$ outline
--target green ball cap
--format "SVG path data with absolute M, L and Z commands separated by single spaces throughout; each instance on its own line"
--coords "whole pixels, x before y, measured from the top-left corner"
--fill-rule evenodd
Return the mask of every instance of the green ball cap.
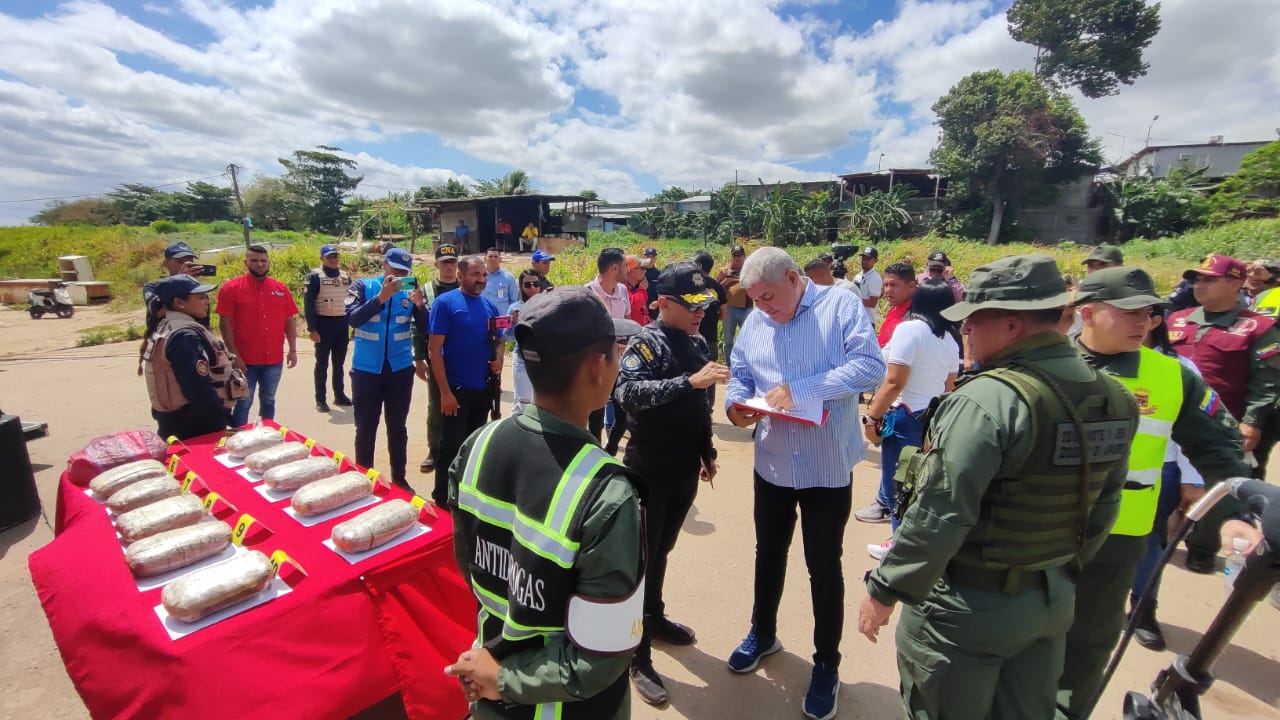
M 976 269 L 969 277 L 963 301 L 941 311 L 942 316 L 951 321 L 962 321 L 975 312 L 987 309 L 1014 310 L 1036 310 L 1065 307 L 1071 301 L 1065 282 L 1053 258 L 1043 254 L 1029 254 L 1005 258 Z
M 1158 296 L 1151 276 L 1141 269 L 1121 266 L 1101 269 L 1085 276 L 1077 290 L 1073 304 L 1077 306 L 1092 303 L 1103 302 L 1124 310 L 1131 310 L 1167 304 Z

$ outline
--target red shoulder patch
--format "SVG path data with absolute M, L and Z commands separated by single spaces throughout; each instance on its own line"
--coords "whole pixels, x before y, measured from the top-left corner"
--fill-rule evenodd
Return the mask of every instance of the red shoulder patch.
M 210 367 L 208 361 L 202 358 L 197 361 L 195 368 L 197 373 L 202 376 L 208 376 L 210 373 Z

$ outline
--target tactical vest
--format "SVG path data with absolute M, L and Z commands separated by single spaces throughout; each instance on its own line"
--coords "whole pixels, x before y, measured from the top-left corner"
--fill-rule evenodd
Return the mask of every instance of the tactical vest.
M 552 433 L 532 436 L 512 418 L 488 424 L 477 433 L 458 488 L 458 507 L 454 519 L 471 549 L 470 573 L 472 590 L 479 603 L 478 626 L 479 641 L 499 660 L 524 648 L 540 648 L 552 639 L 567 634 L 571 642 L 580 645 L 566 629 L 571 621 L 568 610 L 577 588 L 576 560 L 579 552 L 585 513 L 610 478 L 626 468 L 595 445 Z M 628 677 L 624 672 L 606 691 L 581 701 L 513 707 L 495 705 L 504 717 L 539 720 L 593 720 L 612 716 L 627 699 Z M 636 619 L 629 631 L 638 643 L 641 631 L 638 606 Z M 546 481 L 558 473 L 560 479 L 553 485 Z M 567 466 L 561 467 L 563 457 L 572 457 Z
M 1123 385 L 1101 372 L 1088 382 L 1073 382 L 1028 365 L 1017 364 L 988 370 L 980 375 L 1011 387 L 1028 406 L 1032 424 L 1030 450 L 1020 463 L 993 479 L 983 499 L 980 517 L 952 562 L 983 569 L 1033 571 L 1062 566 L 1074 560 L 1082 547 L 1088 516 L 1115 464 L 1125 461 L 1134 434 L 1137 411 L 1132 397 Z
M 1183 388 L 1180 362 L 1143 346 L 1139 351 L 1138 377 L 1113 376 L 1132 392 L 1137 402 L 1139 413 L 1138 429 L 1130 449 L 1129 466 L 1117 520 L 1111 531 L 1115 535 L 1147 536 L 1152 530 L 1157 509 L 1162 469 L 1173 427 L 1183 402 Z
M 385 362 L 395 372 L 413 365 L 411 337 L 413 303 L 405 291 L 398 291 L 383 304 L 382 308 L 365 323 L 354 329 L 353 335 L 355 339 L 352 365 L 354 369 L 372 373 L 381 373 Z M 372 301 L 381 290 L 384 279 L 380 277 L 360 280 L 364 287 L 366 301 Z
M 711 425 L 707 389 L 693 389 L 668 402 L 626 414 L 627 425 L 631 435 L 630 443 L 651 448 L 660 453 L 669 452 L 678 448 L 699 447 L 705 444 Z M 710 357 L 700 337 L 696 339 L 681 330 L 671 329 L 669 334 L 656 322 L 644 327 L 630 343 L 630 347 L 657 371 L 655 379 L 675 378 L 683 374 L 693 374 L 706 365 Z M 623 363 L 635 361 L 624 358 Z
M 1237 320 L 1227 329 L 1211 325 L 1204 336 L 1198 340 L 1199 326 L 1187 319 L 1195 307 L 1172 313 L 1169 318 L 1169 332 L 1170 344 L 1178 354 L 1192 361 L 1200 371 L 1205 382 L 1219 394 L 1224 405 L 1237 421 L 1243 419 L 1246 403 L 1246 380 L 1250 374 L 1251 348 L 1276 322 L 1272 319 L 1250 310 L 1240 310 Z
M 316 299 L 316 309 L 319 316 L 324 317 L 345 317 L 345 301 L 351 281 L 349 274 L 344 271 L 339 271 L 338 277 L 329 277 L 322 266 L 311 271 L 319 277 L 319 290 Z
M 1250 309 L 1252 311 L 1275 320 L 1280 318 L 1280 288 L 1273 288 L 1263 292 L 1263 294 L 1257 297 Z
M 147 343 L 142 356 L 146 385 L 152 408 L 158 412 L 174 412 L 190 403 L 182 393 L 172 366 L 167 359 L 165 348 L 168 338 L 180 329 L 192 328 L 211 349 L 215 360 L 206 370 L 226 409 L 231 409 L 238 400 L 248 396 L 247 383 L 242 373 L 233 367 L 233 358 L 227 351 L 223 341 L 189 315 L 178 311 L 168 310 Z

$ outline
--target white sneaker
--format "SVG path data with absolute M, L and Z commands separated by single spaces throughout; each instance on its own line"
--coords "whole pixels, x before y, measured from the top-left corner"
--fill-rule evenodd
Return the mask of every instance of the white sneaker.
M 879 544 L 870 544 L 866 546 L 867 553 L 878 562 L 882 562 L 892 548 L 894 543 L 892 538 L 891 538 Z

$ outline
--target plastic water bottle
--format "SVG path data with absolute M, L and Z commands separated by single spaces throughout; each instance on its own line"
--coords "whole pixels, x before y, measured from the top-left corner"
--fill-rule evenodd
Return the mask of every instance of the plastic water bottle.
M 1244 538 L 1233 538 L 1233 553 L 1226 559 L 1224 567 L 1224 577 L 1225 589 L 1228 595 L 1231 593 L 1234 584 L 1239 574 L 1243 570 L 1246 560 L 1245 553 L 1249 546 L 1249 541 Z

